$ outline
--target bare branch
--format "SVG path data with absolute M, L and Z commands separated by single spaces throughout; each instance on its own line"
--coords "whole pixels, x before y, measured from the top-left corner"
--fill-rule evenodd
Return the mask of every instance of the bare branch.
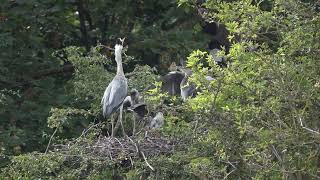
M 145 162 L 149 168 L 153 171 L 154 171 L 154 169 L 148 162 L 143 152 L 141 151 L 140 151 L 142 156 L 145 161 Z
M 51 144 L 51 142 L 55 134 L 57 133 L 58 128 L 57 126 L 55 130 L 51 136 L 46 149 L 45 152 L 46 155 Z
M 302 128 L 312 133 L 314 133 L 318 135 L 320 135 L 320 132 L 313 130 L 303 125 L 302 119 L 303 118 L 299 117 L 300 125 Z

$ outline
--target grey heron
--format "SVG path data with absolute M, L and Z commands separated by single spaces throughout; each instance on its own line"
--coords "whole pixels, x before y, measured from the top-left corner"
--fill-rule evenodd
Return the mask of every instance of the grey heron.
M 124 104 L 124 108 L 128 109 L 128 110 L 136 113 L 141 118 L 143 118 L 148 112 L 147 108 L 145 103 L 141 103 L 140 101 L 141 99 L 139 91 L 135 89 L 132 89 L 130 93 L 130 96 L 127 96 L 124 101 L 123 106 Z
M 196 92 L 196 86 L 188 81 L 189 77 L 190 76 L 192 75 L 192 71 L 190 69 L 184 68 L 180 68 L 178 69 L 184 73 L 184 77 L 180 83 L 180 93 L 181 97 L 185 102 L 188 97 L 194 97 Z
M 180 84 L 183 78 L 184 78 L 184 74 L 181 72 L 177 71 L 173 71 L 161 77 L 162 86 L 161 87 L 162 92 L 168 92 L 168 94 L 173 96 L 175 95 L 179 95 L 180 93 Z
M 117 44 L 115 46 L 115 60 L 117 64 L 117 71 L 116 75 L 105 90 L 101 103 L 103 112 L 103 116 L 106 118 L 110 117 L 111 114 L 117 111 L 120 109 L 119 121 L 122 127 L 123 132 L 125 135 L 122 120 L 123 101 L 126 98 L 128 85 L 127 84 L 127 80 L 124 74 L 122 64 L 122 57 L 121 53 L 124 46 Z M 115 119 L 111 118 L 112 130 L 111 135 L 113 138 L 114 134 L 114 120 Z
M 180 83 L 180 94 L 183 101 L 186 101 L 188 97 L 195 97 L 197 92 L 197 89 L 195 84 L 189 81 L 189 78 L 192 74 L 192 70 L 189 69 L 184 67 L 180 67 L 178 68 L 183 74 L 184 72 L 184 77 Z M 212 81 L 215 79 L 212 77 L 207 75 L 205 78 L 208 81 Z
M 125 98 L 123 104 L 124 104 L 124 108 L 126 108 L 134 106 L 134 105 L 139 103 L 140 94 L 139 94 L 138 90 L 134 89 L 133 88 L 130 92 L 130 95 Z
M 135 133 L 136 119 L 141 120 L 148 112 L 147 105 L 144 103 L 140 103 L 140 94 L 138 90 L 134 89 L 132 89 L 129 96 L 126 97 L 123 103 L 124 108 L 125 108 L 130 111 L 134 113 L 133 122 L 133 136 Z

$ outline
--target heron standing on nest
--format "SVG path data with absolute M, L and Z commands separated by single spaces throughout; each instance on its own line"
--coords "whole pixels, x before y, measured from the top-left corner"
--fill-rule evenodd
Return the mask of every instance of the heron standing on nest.
M 122 45 L 116 44 L 115 47 L 115 58 L 117 65 L 117 73 L 106 89 L 104 93 L 103 97 L 101 101 L 103 113 L 103 116 L 106 118 L 110 117 L 111 114 L 117 111 L 120 109 L 119 121 L 122 127 L 123 134 L 125 135 L 124 128 L 122 122 L 123 101 L 126 98 L 128 85 L 127 84 L 127 80 L 124 74 L 122 64 L 122 55 L 121 55 L 123 47 L 123 43 L 124 39 L 119 39 L 122 43 Z M 112 131 L 110 136 L 114 137 L 114 119 L 115 118 L 111 117 Z

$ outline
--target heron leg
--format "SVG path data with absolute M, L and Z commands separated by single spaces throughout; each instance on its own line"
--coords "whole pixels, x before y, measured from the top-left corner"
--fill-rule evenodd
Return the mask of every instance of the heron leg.
M 135 133 L 136 119 L 135 115 L 133 114 L 132 118 L 133 116 L 133 130 L 132 134 L 134 137 Z
M 111 118 L 111 124 L 112 128 L 111 133 L 111 137 L 114 137 L 114 116 L 112 113 Z
M 122 132 L 124 137 L 126 136 L 126 134 L 124 130 L 124 127 L 122 121 L 123 105 L 123 103 L 120 107 L 120 113 L 119 118 L 118 122 L 119 120 L 122 128 Z
M 114 131 L 117 132 L 120 125 L 120 121 L 118 120 L 117 119 L 116 124 L 114 128 Z M 119 115 L 117 115 L 115 119 L 116 121 L 117 117 L 119 120 Z M 119 113 L 120 115 L 120 112 Z

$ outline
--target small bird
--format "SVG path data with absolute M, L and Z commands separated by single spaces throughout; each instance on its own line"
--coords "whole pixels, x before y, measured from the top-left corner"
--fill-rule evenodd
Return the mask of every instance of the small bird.
M 127 80 L 124 74 L 122 64 L 122 55 L 121 55 L 123 47 L 122 45 L 116 44 L 115 47 L 115 58 L 117 65 L 117 73 L 113 80 L 110 83 L 106 89 L 102 98 L 101 103 L 104 117 L 107 118 L 113 113 L 117 111 L 120 107 L 120 113 L 119 120 L 121 124 L 123 132 L 125 135 L 122 120 L 122 116 L 123 102 L 125 98 L 126 98 L 128 85 L 127 84 Z M 111 118 L 112 130 L 111 135 L 113 138 L 114 134 L 114 120 L 115 119 Z

